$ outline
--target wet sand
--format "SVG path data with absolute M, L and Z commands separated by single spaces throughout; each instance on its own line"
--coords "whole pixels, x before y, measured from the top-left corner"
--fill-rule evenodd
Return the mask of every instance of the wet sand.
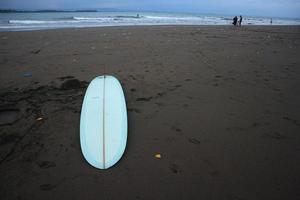
M 267 199 L 296 199 L 300 194 L 300 26 L 250 26 L 239 28 L 228 26 L 149 26 L 147 27 L 119 27 L 53 30 L 21 32 L 0 32 L 0 199 L 228 199 L 232 200 Z M 116 76 L 122 84 L 127 101 L 129 126 L 127 147 L 124 155 L 118 164 L 108 170 L 98 170 L 90 166 L 84 159 L 81 153 L 79 139 L 79 122 L 81 105 L 86 87 L 94 76 L 109 74 Z M 158 152 L 163 156 L 159 160 L 153 156 Z

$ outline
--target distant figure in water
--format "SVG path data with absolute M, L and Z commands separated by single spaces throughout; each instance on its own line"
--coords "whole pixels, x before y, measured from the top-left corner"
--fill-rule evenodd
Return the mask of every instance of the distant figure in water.
M 272 19 L 271 17 L 270 23 L 272 26 Z
M 233 23 L 232 23 L 235 27 L 237 25 L 237 21 L 238 19 L 236 15 L 233 19 Z
M 240 15 L 238 23 L 239 26 L 243 25 L 242 24 L 242 19 L 243 19 L 241 15 Z
M 139 14 L 137 14 L 136 18 L 139 18 Z

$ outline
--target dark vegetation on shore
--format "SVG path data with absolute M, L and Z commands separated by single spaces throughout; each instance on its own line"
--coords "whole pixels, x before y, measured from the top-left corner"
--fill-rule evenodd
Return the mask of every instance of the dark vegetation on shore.
M 54 12 L 98 12 L 98 10 L 23 10 L 7 9 L 0 9 L 0 13 L 37 13 Z

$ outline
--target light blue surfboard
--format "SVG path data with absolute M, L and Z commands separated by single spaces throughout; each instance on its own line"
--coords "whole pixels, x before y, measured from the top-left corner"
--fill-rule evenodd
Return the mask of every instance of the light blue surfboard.
M 117 163 L 122 156 L 126 147 L 127 135 L 127 112 L 125 99 L 121 84 L 119 82 L 114 76 L 98 76 L 91 81 L 86 91 L 81 111 L 80 126 L 80 137 L 81 149 L 84 156 L 88 163 L 97 168 L 102 169 L 106 169 Z

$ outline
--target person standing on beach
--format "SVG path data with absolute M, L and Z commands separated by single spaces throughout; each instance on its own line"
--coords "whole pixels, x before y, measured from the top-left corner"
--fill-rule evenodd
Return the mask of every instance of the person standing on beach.
M 241 28 L 242 20 L 243 19 L 241 15 L 240 16 L 238 24 Z
M 270 23 L 272 26 L 272 19 L 271 17 Z
M 237 21 L 238 19 L 236 15 L 233 19 L 233 23 L 232 23 L 235 27 L 237 25 Z

